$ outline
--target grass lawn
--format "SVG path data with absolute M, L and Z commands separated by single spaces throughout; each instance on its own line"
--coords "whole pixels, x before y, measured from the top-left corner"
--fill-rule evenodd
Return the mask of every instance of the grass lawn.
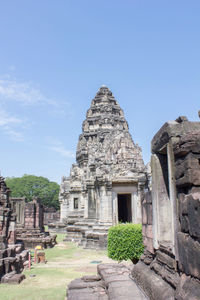
M 45 250 L 47 262 L 46 264 L 33 264 L 30 270 L 25 270 L 24 273 L 27 278 L 18 285 L 14 285 L 0 284 L 0 299 L 5 300 L 64 300 L 66 296 L 66 288 L 68 283 L 72 280 L 87 274 L 96 274 L 96 268 L 97 264 L 91 262 L 94 261 L 108 262 L 112 261 L 107 257 L 107 251 L 98 251 L 79 248 L 73 243 L 63 242 L 64 234 L 58 234 L 57 238 L 58 244 L 54 248 Z M 36 275 L 33 277 L 29 275 Z

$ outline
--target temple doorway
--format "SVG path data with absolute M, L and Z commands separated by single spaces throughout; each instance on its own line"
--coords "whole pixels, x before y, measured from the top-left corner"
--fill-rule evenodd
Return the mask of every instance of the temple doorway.
M 117 195 L 118 199 L 118 221 L 124 223 L 128 222 L 132 222 L 132 217 L 131 200 L 131 194 L 119 194 Z

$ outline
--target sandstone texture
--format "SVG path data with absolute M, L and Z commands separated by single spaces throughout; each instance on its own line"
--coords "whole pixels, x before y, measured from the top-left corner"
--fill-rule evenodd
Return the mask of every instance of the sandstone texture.
M 4 178 L 0 175 L 0 283 L 14 283 L 19 284 L 25 277 L 24 275 L 20 274 L 23 270 L 24 266 L 28 259 L 28 251 L 24 249 L 23 243 L 17 243 L 16 238 L 16 216 L 12 208 L 10 198 L 9 196 L 10 192 L 6 185 Z
M 49 232 L 45 232 L 44 227 L 44 213 L 43 206 L 39 198 L 34 198 L 33 201 L 27 203 L 25 198 L 11 198 L 11 204 L 14 211 L 16 215 L 16 235 L 17 241 L 23 243 L 26 249 L 34 249 L 37 245 L 41 245 L 44 248 L 49 248 L 53 247 L 56 243 L 56 235 L 50 235 Z
M 145 300 L 147 299 L 143 292 L 140 290 L 131 277 L 131 273 L 129 268 L 122 264 L 112 263 L 114 264 L 101 264 L 97 266 L 98 276 L 85 276 L 79 279 L 75 279 L 68 285 L 67 296 L 67 300 L 133 300 Z
M 107 231 L 110 226 L 119 222 L 130 222 L 141 223 L 141 199 L 146 182 L 146 170 L 143 161 L 140 147 L 134 143 L 130 134 L 127 121 L 125 119 L 123 111 L 114 97 L 111 91 L 106 87 L 102 85 L 92 102 L 82 126 L 82 132 L 79 138 L 76 154 L 76 164 L 72 165 L 69 177 L 63 177 L 60 189 L 61 217 L 61 223 L 66 224 L 67 234 L 66 239 L 75 241 L 84 247 L 95 248 L 106 248 Z
M 180 117 L 176 120 L 165 123 L 152 140 L 152 157 L 151 161 L 152 177 L 152 189 L 145 194 L 142 200 L 142 213 L 143 235 L 145 247 L 145 251 L 140 260 L 133 270 L 132 274 L 136 281 L 146 293 L 151 300 L 165 300 L 169 299 L 184 300 L 188 299 L 193 300 L 200 299 L 200 122 L 189 122 L 186 117 Z

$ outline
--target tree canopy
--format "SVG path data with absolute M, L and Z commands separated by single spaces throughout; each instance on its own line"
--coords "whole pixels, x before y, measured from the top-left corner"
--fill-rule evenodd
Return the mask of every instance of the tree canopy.
M 48 180 L 48 179 L 41 176 L 28 175 L 24 175 L 21 177 L 7 177 L 6 179 L 6 183 L 9 188 L 10 188 L 11 192 L 11 197 L 26 197 L 27 201 L 32 201 L 33 197 L 39 197 L 42 201 L 43 206 L 52 207 L 59 209 L 59 202 L 58 198 L 59 192 L 59 186 L 56 182 L 52 182 Z

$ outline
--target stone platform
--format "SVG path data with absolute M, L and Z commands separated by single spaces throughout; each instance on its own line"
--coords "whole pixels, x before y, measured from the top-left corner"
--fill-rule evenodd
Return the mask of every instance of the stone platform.
M 83 278 L 73 280 L 68 286 L 67 296 L 66 300 L 146 300 L 148 299 L 143 293 L 132 279 L 131 276 L 131 270 L 123 264 L 113 263 L 109 264 L 101 264 L 97 266 L 98 275 L 86 276 L 81 277 Z
M 56 239 L 57 235 L 56 234 L 52 235 L 49 234 L 49 232 L 39 232 L 41 231 L 34 228 L 27 230 L 22 228 L 22 229 L 17 228 L 17 241 L 18 241 L 22 242 L 27 249 L 34 249 L 37 245 L 41 245 L 44 249 L 53 247 L 57 244 Z
M 80 221 L 73 224 L 69 224 L 66 229 L 67 233 L 67 237 L 63 240 L 67 241 L 71 241 L 75 242 L 79 245 L 77 246 L 82 246 L 83 248 L 96 249 L 102 249 L 102 250 L 107 248 L 107 240 L 108 230 L 112 224 L 108 223 L 102 223 L 98 222 L 98 223 L 91 219 L 84 220 L 84 219 Z

